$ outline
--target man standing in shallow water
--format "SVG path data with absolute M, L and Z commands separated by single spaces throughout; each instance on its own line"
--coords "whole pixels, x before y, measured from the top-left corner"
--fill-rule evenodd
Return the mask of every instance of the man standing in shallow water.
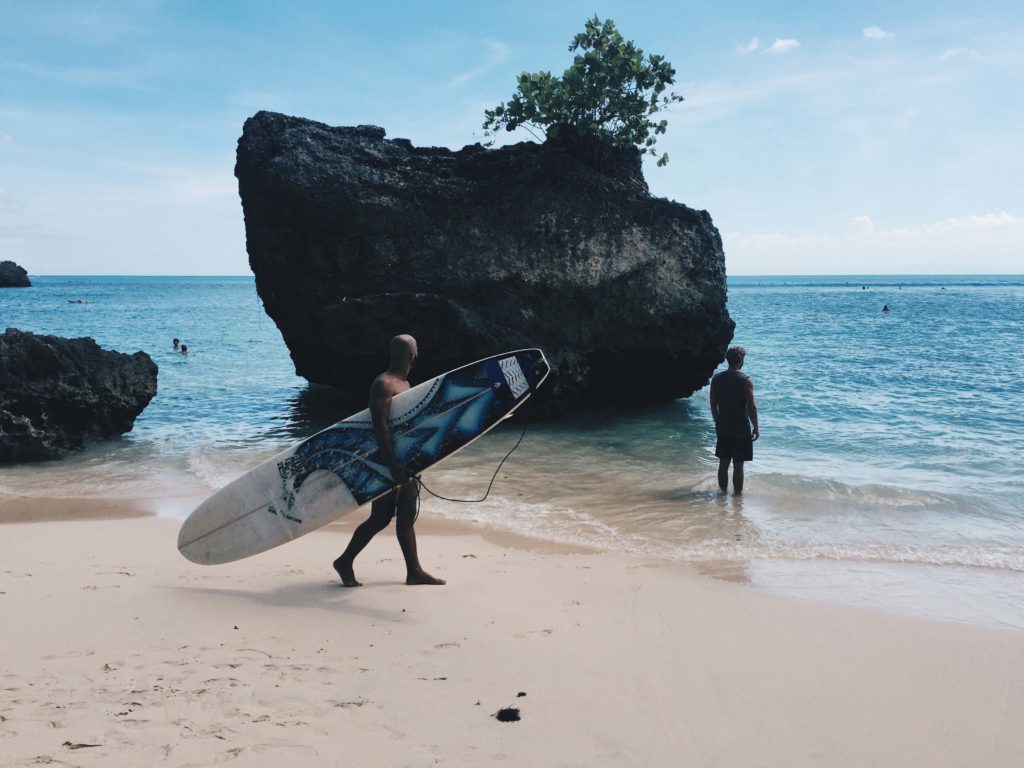
M 369 400 L 374 435 L 380 448 L 380 452 L 391 473 L 396 487 L 393 491 L 373 501 L 369 518 L 356 528 L 346 551 L 332 563 L 345 587 L 362 586 L 354 574 L 353 561 L 374 536 L 388 525 L 393 517 L 397 516 L 396 533 L 407 567 L 406 585 L 444 585 L 446 580 L 436 578 L 425 572 L 419 564 L 414 526 L 417 511 L 418 479 L 409 475 L 407 470 L 394 453 L 389 424 L 392 398 L 410 388 L 408 376 L 417 356 L 417 344 L 412 336 L 404 334 L 393 338 L 390 343 L 390 365 L 387 371 L 377 376 L 371 386 Z
M 752 444 L 759 436 L 758 415 L 754 397 L 754 384 L 752 378 L 740 372 L 746 355 L 745 348 L 737 346 L 727 349 L 726 356 L 729 369 L 712 377 L 710 392 L 710 405 L 717 435 L 715 454 L 719 459 L 718 483 L 724 493 L 728 488 L 728 472 L 730 461 L 734 464 L 733 477 L 734 493 L 742 493 L 744 481 L 743 464 L 753 458 Z

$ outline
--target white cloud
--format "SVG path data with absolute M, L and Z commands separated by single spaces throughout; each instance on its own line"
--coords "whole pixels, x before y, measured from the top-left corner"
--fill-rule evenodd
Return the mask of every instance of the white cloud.
M 863 37 L 874 40 L 880 40 L 892 37 L 892 33 L 874 25 L 864 28 L 862 31 Z
M 940 62 L 960 57 L 967 57 L 977 61 L 982 57 L 977 51 L 962 47 L 954 47 L 946 50 L 939 57 Z
M 487 42 L 489 53 L 488 58 L 479 66 L 461 73 L 457 75 L 448 82 L 449 87 L 461 85 L 475 78 L 485 74 L 499 64 L 507 59 L 510 51 L 509 46 L 502 42 L 492 40 Z
M 9 133 L 0 134 L 0 142 L 7 144 L 13 143 L 14 139 L 13 135 Z
M 1002 231 L 1007 231 L 1024 226 L 1024 218 L 1015 217 L 1004 211 L 997 214 L 970 215 L 945 219 L 923 225 L 923 231 L 936 236 L 943 236 L 965 232 Z
M 760 41 L 759 37 L 755 36 L 744 46 L 739 46 L 736 52 L 740 55 L 747 55 L 757 50 L 760 46 Z
M 775 232 L 752 234 L 731 233 L 724 238 L 730 274 L 833 274 L 996 273 L 1016 273 L 1020 271 L 1021 255 L 1024 251 L 1024 217 L 1004 212 L 953 217 L 908 227 L 878 228 L 869 216 L 861 215 L 852 219 L 848 232 L 828 234 L 788 234 Z
M 857 232 L 861 234 L 871 234 L 874 230 L 874 225 L 869 216 L 863 215 L 854 218 L 852 225 Z
M 736 115 L 786 94 L 813 90 L 847 82 L 847 74 L 844 70 L 820 68 L 814 70 L 773 77 L 757 77 L 738 83 L 719 80 L 685 81 L 678 83 L 678 91 L 685 95 L 686 101 L 680 104 L 674 104 L 666 109 L 666 116 L 674 128 L 722 122 Z M 673 140 L 671 131 L 665 142 L 668 146 Z M 676 152 L 681 154 L 690 150 L 679 147 Z
M 799 47 L 799 42 L 795 39 L 780 39 L 775 40 L 770 47 L 766 49 L 766 53 L 781 54 L 787 53 Z
M 763 90 L 752 85 L 741 84 L 737 85 L 707 80 L 705 81 L 686 81 L 679 85 L 680 90 L 686 95 L 685 110 L 678 106 L 670 110 L 676 112 L 686 112 L 724 105 L 743 104 L 755 99 L 762 98 Z

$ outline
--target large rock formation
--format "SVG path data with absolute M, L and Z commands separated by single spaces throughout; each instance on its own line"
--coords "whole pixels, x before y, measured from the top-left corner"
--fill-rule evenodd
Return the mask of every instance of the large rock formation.
M 238 147 L 236 171 L 244 211 L 249 259 L 264 306 L 283 334 L 299 375 L 361 394 L 384 365 L 388 338 L 401 331 L 420 339 L 420 378 L 508 349 L 537 346 L 545 351 L 554 369 L 545 409 L 558 411 L 571 401 L 645 403 L 685 396 L 704 385 L 723 356 L 734 327 L 726 309 L 724 257 L 720 236 L 707 213 L 651 196 L 642 177 L 639 154 L 574 143 L 523 144 L 492 150 L 475 145 L 458 150 L 414 147 L 407 139 L 386 140 L 384 130 L 374 126 L 336 127 L 264 111 L 247 120 Z
M 157 366 L 145 352 L 130 355 L 101 349 L 92 338 L 68 339 L 46 335 L 38 335 L 9 328 L 0 338 L 0 464 L 58 457 L 91 441 L 119 435 L 132 430 L 135 419 L 157 393 Z
M 27 271 L 12 261 L 6 260 L 0 262 L 0 288 L 5 287 L 30 287 L 31 283 L 28 277 Z

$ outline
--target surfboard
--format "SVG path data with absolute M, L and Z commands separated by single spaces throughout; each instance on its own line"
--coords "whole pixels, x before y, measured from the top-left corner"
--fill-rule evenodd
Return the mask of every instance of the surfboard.
M 209 497 L 186 518 L 179 532 L 178 549 L 187 559 L 200 564 L 222 564 L 254 555 L 298 538 L 385 494 L 393 489 L 393 481 L 374 437 L 369 408 L 338 422 L 258 466 Z M 524 349 L 486 358 L 425 381 L 393 398 L 389 422 L 395 454 L 415 476 L 480 438 L 527 401 L 548 376 L 550 368 L 540 349 Z

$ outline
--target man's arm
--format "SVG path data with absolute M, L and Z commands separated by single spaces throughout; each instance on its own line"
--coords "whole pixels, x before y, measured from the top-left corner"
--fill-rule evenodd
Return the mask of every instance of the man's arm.
M 748 377 L 746 385 L 746 402 L 748 415 L 751 421 L 752 427 L 752 435 L 755 440 L 759 437 L 759 425 L 757 409 L 754 396 L 754 383 L 752 378 Z
M 719 413 L 717 397 L 716 396 L 713 384 L 710 388 L 710 407 L 713 420 L 717 429 L 719 418 Z
M 390 415 L 391 403 L 394 393 L 392 389 L 385 380 L 378 378 L 371 387 L 370 400 L 370 408 L 374 435 L 380 448 L 381 455 L 388 466 L 395 484 L 404 484 L 408 478 L 407 470 L 398 459 L 394 452 L 390 430 L 388 423 Z

